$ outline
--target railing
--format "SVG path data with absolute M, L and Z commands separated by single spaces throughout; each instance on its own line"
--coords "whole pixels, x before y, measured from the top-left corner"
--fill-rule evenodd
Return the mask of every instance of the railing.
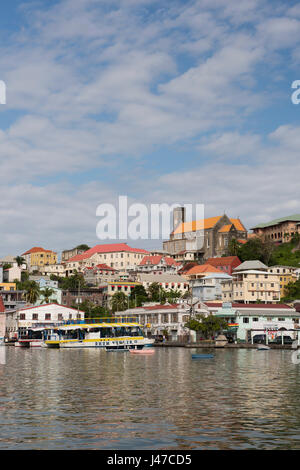
M 83 320 L 76 319 L 72 320 L 69 320 L 65 321 L 65 324 L 71 324 L 69 325 L 78 324 L 89 324 L 110 323 L 139 323 L 138 318 L 137 316 L 130 316 L 128 317 L 123 316 L 119 317 L 111 317 L 91 318 L 87 318 Z

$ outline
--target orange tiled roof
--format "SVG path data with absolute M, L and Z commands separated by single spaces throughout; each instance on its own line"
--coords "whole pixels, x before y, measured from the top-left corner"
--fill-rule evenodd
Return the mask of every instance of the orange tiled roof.
M 223 216 L 215 216 L 217 217 L 213 217 L 202 219 L 195 221 L 181 223 L 174 231 L 173 234 L 176 234 L 188 232 L 193 232 L 197 230 L 213 228 L 220 219 Z M 230 220 L 235 227 L 237 231 L 246 231 L 246 230 L 239 218 L 237 219 L 231 218 Z M 226 225 L 226 227 L 230 227 L 230 225 Z
M 187 232 L 190 232 L 203 229 L 207 229 L 211 228 L 218 222 L 221 217 L 222 216 L 216 216 L 218 217 L 213 217 L 199 220 L 195 221 L 181 223 L 173 233 L 175 234 Z
M 205 273 L 220 273 L 224 274 L 223 271 L 213 266 L 208 264 L 203 264 L 205 265 L 198 265 L 193 267 L 188 271 L 184 274 L 187 275 L 189 275 Z
M 234 225 L 236 229 L 236 230 L 241 231 L 246 231 L 246 229 L 238 217 L 237 219 L 231 218 L 230 220 Z
M 227 224 L 229 225 L 224 225 L 219 231 L 220 233 L 224 233 L 229 232 L 233 224 Z

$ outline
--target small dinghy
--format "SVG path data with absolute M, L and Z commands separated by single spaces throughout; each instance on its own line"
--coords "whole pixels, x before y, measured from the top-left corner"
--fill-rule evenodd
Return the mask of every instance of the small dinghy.
M 145 348 L 141 349 L 131 349 L 129 350 L 131 354 L 146 355 L 150 355 L 155 353 L 155 350 L 153 349 L 148 348 Z
M 257 347 L 258 352 L 259 351 L 265 350 L 269 350 L 272 349 L 268 346 L 263 344 L 259 344 Z
M 214 354 L 192 354 L 192 359 L 204 359 L 213 358 L 214 356 Z

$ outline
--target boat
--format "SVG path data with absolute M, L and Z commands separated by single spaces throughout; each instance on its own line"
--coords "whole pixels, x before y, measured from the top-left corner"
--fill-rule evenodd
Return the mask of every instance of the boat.
M 265 350 L 269 350 L 272 349 L 268 346 L 263 344 L 259 344 L 256 349 L 259 351 Z
M 142 330 L 142 325 L 134 321 L 119 321 L 115 318 L 110 318 L 103 321 L 91 322 L 84 322 L 80 321 L 54 327 L 48 328 L 44 330 L 44 345 L 49 348 L 88 348 L 93 347 L 102 348 L 109 351 L 120 351 L 137 350 L 142 349 L 147 346 L 153 344 L 154 340 L 145 337 Z
M 153 349 L 148 348 L 150 347 L 146 347 L 142 349 L 130 349 L 130 353 L 132 354 L 143 355 L 151 355 L 155 353 L 155 350 Z
M 43 333 L 45 329 L 45 327 L 29 327 L 25 331 L 19 332 L 17 340 L 14 344 L 15 347 L 30 348 L 35 347 L 39 347 L 43 346 L 44 341 L 43 338 Z
M 193 354 L 191 355 L 192 359 L 201 359 L 214 358 L 214 354 Z

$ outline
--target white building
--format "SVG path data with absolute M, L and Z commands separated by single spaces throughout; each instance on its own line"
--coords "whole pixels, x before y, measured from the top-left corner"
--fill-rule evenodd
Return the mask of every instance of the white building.
M 122 312 L 118 312 L 118 316 L 132 316 L 136 317 L 138 322 L 143 325 L 148 335 L 151 336 L 163 335 L 168 334 L 168 340 L 186 342 L 190 336 L 194 337 L 195 336 L 194 332 L 190 332 L 184 325 L 190 318 L 191 311 L 191 306 L 184 302 L 177 304 L 166 304 L 162 305 L 153 303 L 154 304 L 145 304 L 144 306 L 130 309 Z M 199 302 L 194 307 L 194 313 L 207 316 L 209 312 L 206 306 Z
M 200 278 L 194 279 L 189 281 L 192 291 L 192 295 L 202 301 L 222 300 L 222 281 L 231 281 L 232 277 L 225 273 L 213 273 L 207 275 Z
M 256 335 L 266 335 L 269 342 L 273 341 L 282 334 L 289 336 L 296 340 L 299 327 L 300 314 L 296 310 L 296 309 L 285 304 L 248 304 L 232 303 L 228 302 L 224 303 L 212 303 L 206 302 L 206 306 L 212 314 L 224 318 L 228 323 L 230 327 L 228 331 L 235 335 L 236 339 L 245 342 L 251 343 Z
M 137 273 L 136 280 L 142 284 L 146 290 L 147 290 L 152 283 L 158 283 L 164 290 L 171 291 L 171 290 L 178 291 L 183 295 L 184 293 L 188 292 L 189 288 L 189 282 L 182 276 L 175 274 L 155 274 Z
M 6 319 L 6 335 L 10 338 L 16 337 L 18 331 L 21 332 L 31 327 L 38 326 L 48 326 L 63 323 L 70 320 L 84 320 L 84 312 L 53 303 L 54 304 L 45 304 L 37 306 L 23 308 L 17 311 L 9 312 Z

